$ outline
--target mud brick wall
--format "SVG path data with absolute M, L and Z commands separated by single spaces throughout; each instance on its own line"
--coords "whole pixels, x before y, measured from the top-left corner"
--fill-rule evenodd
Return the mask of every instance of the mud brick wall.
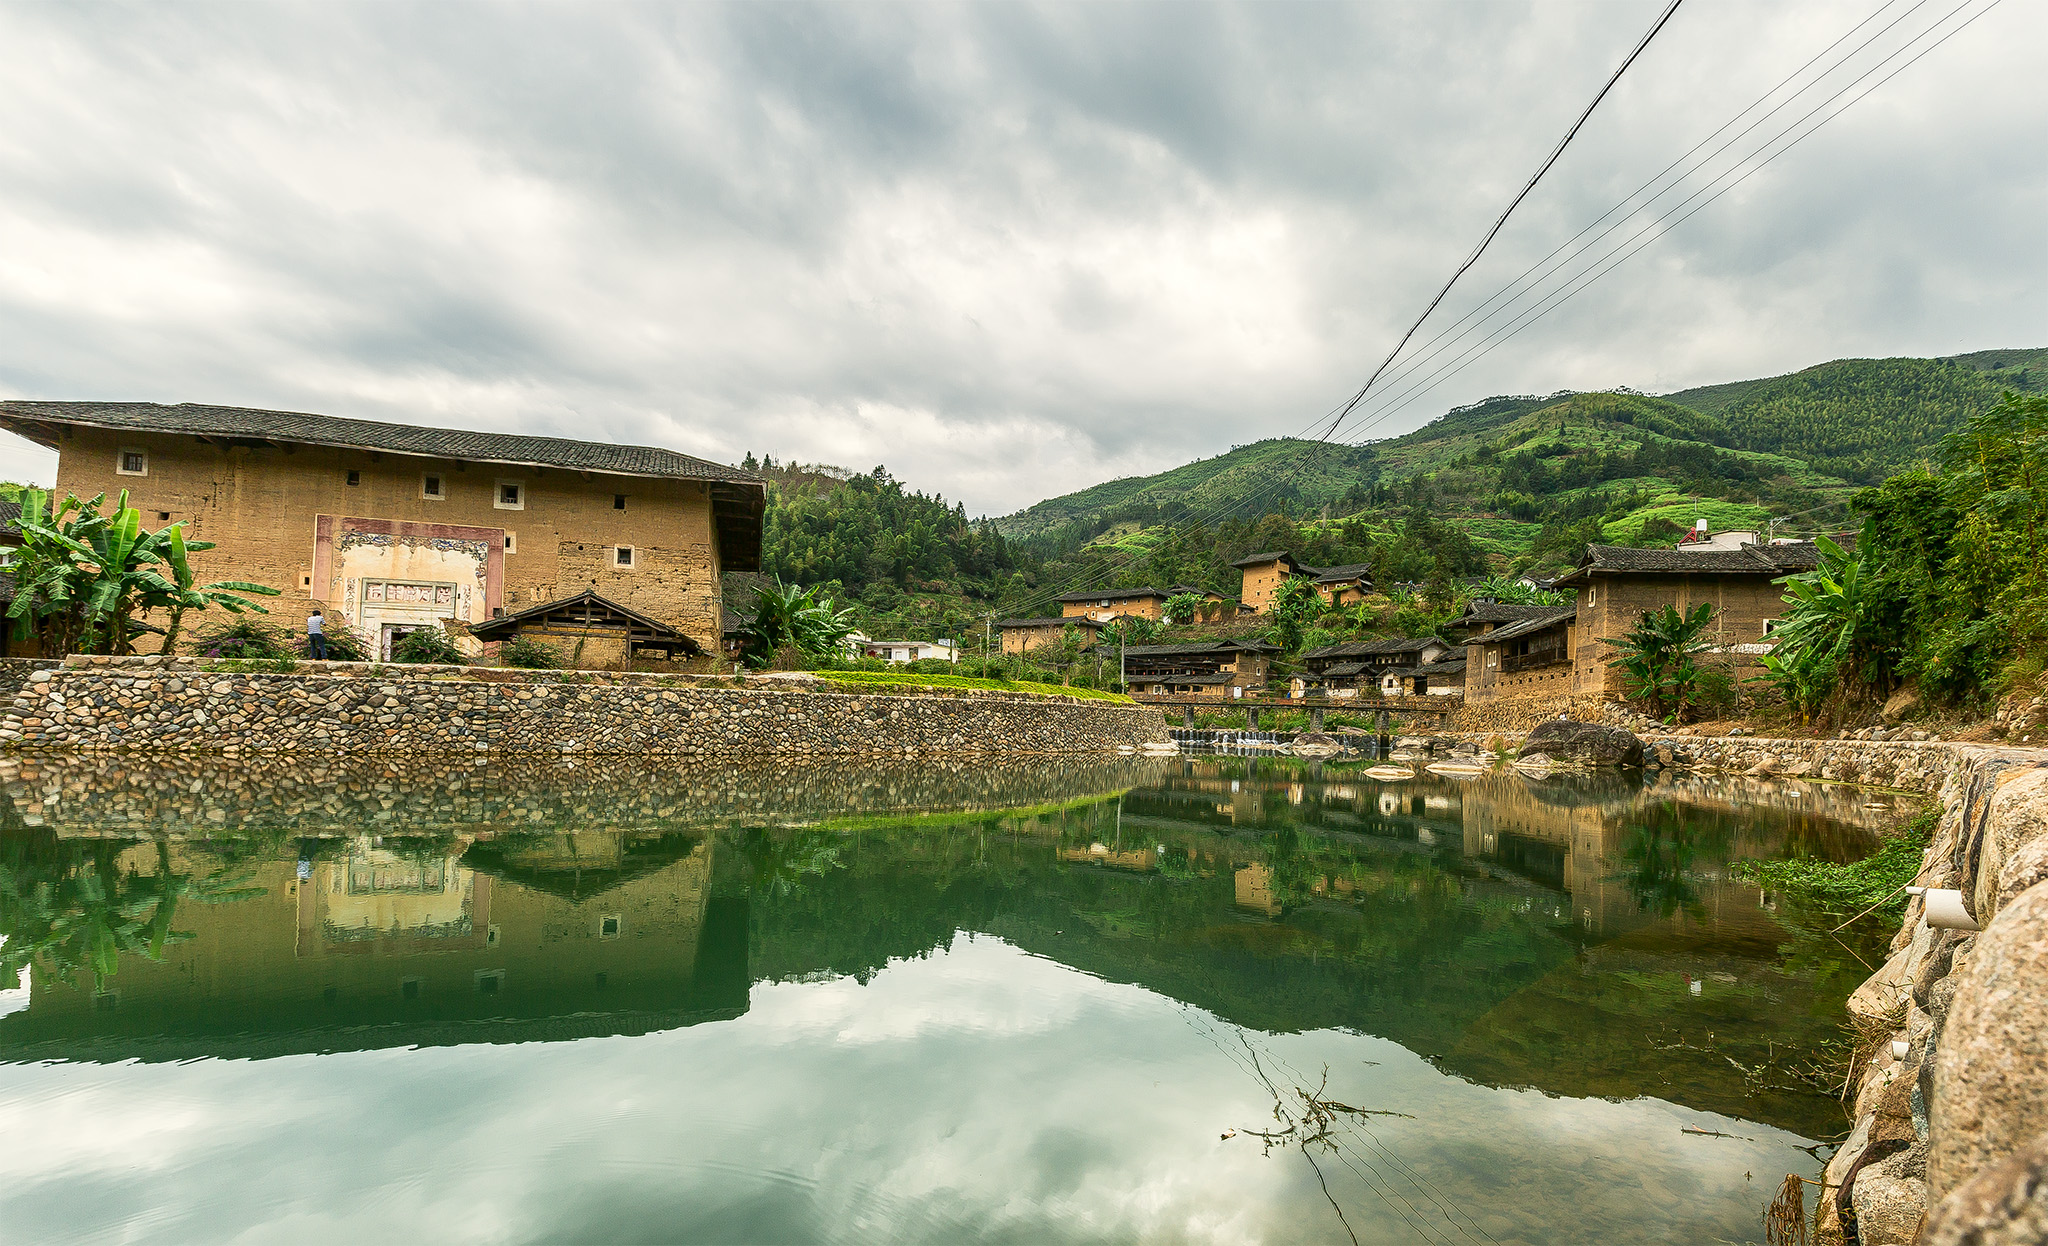
M 287 673 L 214 669 L 192 660 L 149 658 L 72 658 L 55 670 L 35 670 L 0 724 L 0 745 L 11 751 L 387 754 L 618 754 L 695 757 L 807 754 L 1099 753 L 1168 739 L 1159 709 L 1114 702 L 973 692 L 945 696 L 823 691 L 817 682 L 754 680 L 739 688 L 684 676 L 614 674 L 602 679 L 461 667 L 401 667 L 343 663 L 310 664 Z
M 56 493 L 87 497 L 126 489 L 150 529 L 174 520 L 187 520 L 189 536 L 218 544 L 192 560 L 201 580 L 242 579 L 281 589 L 284 597 L 268 604 L 277 620 L 294 629 L 326 587 L 312 582 L 316 516 L 322 515 L 502 530 L 512 538 L 503 566 L 504 609 L 510 612 L 591 590 L 675 626 L 716 652 L 722 632 L 718 550 L 707 487 L 703 482 L 485 464 L 309 446 L 225 446 L 183 435 L 75 429 L 61 448 Z M 147 453 L 146 475 L 117 475 L 117 457 L 124 448 Z M 499 480 L 522 484 L 521 508 L 500 508 L 494 498 Z M 422 480 L 429 472 L 442 478 L 444 498 L 423 497 Z M 634 547 L 633 567 L 618 568 L 614 552 L 621 545 Z M 331 615 L 341 604 L 322 598 Z

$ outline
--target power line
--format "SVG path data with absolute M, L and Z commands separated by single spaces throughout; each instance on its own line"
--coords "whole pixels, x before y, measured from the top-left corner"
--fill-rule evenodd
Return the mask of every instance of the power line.
M 1675 13 L 1682 0 L 1671 0 L 1658 19 L 1613 73 L 1537 170 L 1501 213 L 1478 245 L 1444 284 L 1359 391 L 1341 409 L 1326 438 L 1333 435 L 1349 412 L 1359 403 L 1461 276 L 1475 264 L 1506 223 L 1511 213 L 1533 190 L 1540 180 L 1558 160 L 1600 103 Z
M 1755 174 L 1990 11 L 2002 0 L 1995 0 L 1904 62 L 1852 99 L 1718 190 L 1713 187 L 1878 71 L 1973 2 L 1964 1 L 1856 79 L 1834 93 L 1673 208 L 1674 214 L 1712 190 L 1712 194 L 1685 212 L 1655 219 L 1592 262 L 1599 267 L 1583 271 L 1527 312 L 1461 354 L 1421 382 L 1385 400 L 1361 427 L 1369 427 L 1522 331 L 1622 263 L 1672 231 L 1676 227 Z M 1644 237 L 1663 225 L 1661 232 Z
M 1769 100 L 1890 8 L 1897 0 L 1886 0 L 1877 9 L 1602 214 L 1598 218 L 1528 268 L 1423 346 L 1423 354 L 1409 359 L 1391 373 L 1394 379 L 1409 376 L 1438 354 L 1442 345 L 1465 335 L 1459 329 L 1539 271 L 1537 284 L 1584 253 L 1583 249 L 1554 264 L 1550 263 L 1631 203 L 1762 104 Z M 1798 89 L 1644 202 L 1645 208 L 1678 188 L 1685 178 L 1819 83 L 1930 0 L 1919 0 L 1823 70 L 1812 82 Z M 1533 284 L 1478 322 L 1484 325 L 1533 290 Z M 1619 220 L 1596 236 L 1595 241 L 1621 227 Z
M 1921 50 L 1835 112 L 1830 113 L 1805 132 L 1773 153 L 1734 181 L 1722 187 L 1709 197 L 1674 219 L 1667 215 L 1638 231 L 1594 261 L 1595 266 L 1614 255 L 1658 226 L 1669 222 L 1669 227 L 1596 270 L 1582 271 L 1578 277 L 1568 278 L 1565 286 L 1547 296 L 1531 311 L 1520 315 L 1503 328 L 1477 345 L 1462 352 L 1443 368 L 1425 379 L 1423 382 L 1411 387 L 1381 402 L 1379 408 L 1368 417 L 1366 424 L 1360 427 L 1368 427 L 1381 421 L 1407 401 L 1434 387 L 1501 343 L 1506 341 L 1608 272 L 1613 268 L 1633 256 L 1694 214 L 1784 154 L 1821 127 L 1864 98 L 1981 17 L 2000 1 L 1993 0 L 1982 9 L 1939 39 Z M 1945 14 L 1920 32 L 1908 39 L 1905 45 L 1889 54 L 1869 69 L 1860 74 L 1845 86 L 1804 114 L 1746 156 L 1739 157 L 1735 165 L 1683 200 L 1673 210 L 1683 209 L 1756 156 L 1772 147 L 1795 129 L 1870 77 L 1881 70 L 1890 62 L 1912 48 L 1912 45 L 1947 22 L 1969 4 L 1970 0 Z M 1880 15 L 1895 1 L 1889 0 L 1755 101 L 1740 111 L 1730 120 L 1590 225 L 1563 246 L 1570 246 L 1578 237 L 1582 237 L 1603 220 L 1626 205 L 1650 185 L 1660 179 L 1702 147 L 1814 65 L 1835 48 Z M 1240 499 L 1237 502 L 1220 502 L 1201 515 L 1193 516 L 1180 521 L 1184 527 L 1205 524 L 1218 517 L 1227 516 L 1230 512 L 1242 511 L 1245 507 L 1256 505 L 1291 485 L 1310 455 L 1316 452 L 1317 446 L 1304 446 L 1294 457 L 1285 473 L 1266 488 L 1248 499 Z M 1724 150 L 1744 134 L 1746 134 L 1847 63 L 1854 55 L 1870 45 L 1873 41 L 1894 27 L 1903 19 L 1916 11 L 1928 1 L 1921 0 L 1910 7 L 1855 48 L 1846 53 L 1816 76 L 1815 81 L 1797 91 L 1718 148 L 1708 158 Z M 1366 391 L 1386 368 L 1386 362 L 1374 376 L 1349 402 L 1333 410 L 1338 414 L 1330 428 L 1314 440 L 1326 442 L 1338 423 L 1362 400 Z M 1676 7 L 1676 2 L 1660 18 L 1659 21 L 1620 68 L 1625 69 L 1641 51 L 1651 37 L 1658 31 Z M 1432 349 L 1403 369 L 1403 375 L 1413 376 L 1416 369 L 1431 359 L 1442 354 L 1449 346 Z M 1433 309 L 1460 274 L 1462 274 L 1480 254 L 1477 249 L 1446 285 L 1430 306 Z M 1123 560 L 1110 560 L 1107 564 L 1093 569 L 1095 575 L 1114 570 L 1121 566 L 1128 566 L 1136 555 L 1126 556 Z M 1506 291 L 1496 293 L 1472 313 L 1469 313 L 1457 323 L 1462 324 Z M 1048 593 L 1035 594 L 1025 604 L 1050 600 L 1055 594 Z M 1536 177 L 1540 177 L 1556 159 L 1557 154 L 1562 151 L 1562 144 L 1554 151 L 1550 160 L 1547 161 Z M 1506 217 L 1504 213 L 1479 250 L 1483 250 Z M 1651 198 L 1651 203 L 1676 188 L 1677 183 Z M 1557 248 L 1535 267 L 1539 267 L 1565 247 Z M 1317 427 L 1332 417 L 1319 417 L 1310 427 Z M 1506 288 L 1510 289 L 1528 275 L 1526 271 Z M 1442 335 L 1432 341 L 1432 348 L 1445 340 Z M 1079 570 L 1073 583 L 1079 583 L 1079 578 L 1089 573 Z M 1408 336 L 1404 336 L 1403 344 L 1411 337 L 1415 328 L 1411 328 Z M 1423 317 L 1416 322 L 1418 328 L 1429 312 L 1426 310 Z M 1365 438 L 1349 444 L 1362 444 Z M 1621 70 L 1618 69 L 1614 78 L 1618 80 Z M 1608 89 L 1613 85 L 1614 79 L 1610 79 Z M 1580 126 L 1575 125 L 1572 132 L 1575 133 Z M 1614 227 L 1602 232 L 1611 233 Z M 1580 125 L 1583 125 L 1584 115 L 1580 119 Z M 1520 294 L 1511 303 L 1523 297 Z M 1514 204 L 1510 204 L 1509 211 L 1512 211 Z M 1387 362 L 1391 362 L 1393 355 L 1390 355 Z M 1602 95 L 1606 93 L 1607 88 L 1603 88 Z M 1517 196 L 1516 203 L 1523 197 Z M 1530 180 L 1533 187 L 1535 179 Z M 1398 355 L 1400 347 L 1395 348 Z M 1598 97 L 1593 101 L 1597 105 Z M 1524 195 L 1528 192 L 1525 186 Z M 1565 141 L 1571 137 L 1569 133 Z M 1591 112 L 1590 105 L 1587 114 Z M 1453 331 L 1457 325 L 1452 326 Z

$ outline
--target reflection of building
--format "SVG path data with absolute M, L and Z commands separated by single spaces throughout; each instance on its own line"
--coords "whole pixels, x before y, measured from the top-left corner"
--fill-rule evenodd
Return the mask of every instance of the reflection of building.
M 437 848 L 417 854 L 359 839 L 334 861 L 258 863 L 246 884 L 262 891 L 241 901 L 181 906 L 175 924 L 195 937 L 166 947 L 160 962 L 125 955 L 100 994 L 35 975 L 30 1007 L 0 1019 L 0 1055 L 26 1059 L 44 1043 L 85 1058 L 252 1054 L 642 1032 L 745 1011 L 747 993 L 744 903 L 711 900 L 712 840 L 644 841 L 601 833 L 502 838 L 469 850 Z M 205 855 L 175 853 L 174 870 L 204 876 L 217 864 Z M 123 867 L 153 870 L 155 845 L 145 845 L 124 856 Z
M 1272 870 L 1262 862 L 1251 862 L 1234 871 L 1234 896 L 1236 906 L 1270 916 L 1278 916 L 1282 907 L 1272 891 Z

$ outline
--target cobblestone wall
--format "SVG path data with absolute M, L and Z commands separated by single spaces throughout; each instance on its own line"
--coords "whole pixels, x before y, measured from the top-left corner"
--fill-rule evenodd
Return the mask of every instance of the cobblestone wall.
M 75 658 L 56 670 L 35 670 L 0 724 L 0 746 L 12 750 L 175 752 L 606 754 L 731 757 L 780 754 L 1077 753 L 1167 740 L 1158 709 L 1098 701 L 976 692 L 945 696 L 834 692 L 800 681 L 724 681 L 683 676 L 614 674 L 601 678 L 465 668 L 314 664 L 286 673 L 213 669 L 188 660 Z

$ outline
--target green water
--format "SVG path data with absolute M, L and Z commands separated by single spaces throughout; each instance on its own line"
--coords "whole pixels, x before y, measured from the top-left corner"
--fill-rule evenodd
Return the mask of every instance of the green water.
M 5 1236 L 22 1241 L 954 1241 L 1707 1242 L 1760 1240 L 1762 1206 L 1844 1126 L 1841 1108 L 1804 1077 L 1876 947 L 1826 937 L 1825 923 L 1727 877 L 1730 859 L 1793 853 L 1853 860 L 1901 810 L 1840 788 L 1484 778 L 1379 784 L 1341 766 L 1199 758 L 638 769 L 625 764 L 135 763 L 53 759 L 0 763 L 0 1192 Z

